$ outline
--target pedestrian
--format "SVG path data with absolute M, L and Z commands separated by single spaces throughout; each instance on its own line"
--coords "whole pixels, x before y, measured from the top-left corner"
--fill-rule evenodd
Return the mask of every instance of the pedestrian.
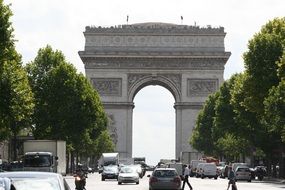
M 183 181 L 183 182 L 182 189 L 183 190 L 184 190 L 185 184 L 186 182 L 188 186 L 189 186 L 190 190 L 194 190 L 193 189 L 190 183 L 189 182 L 188 177 L 189 179 L 190 171 L 190 164 L 188 169 L 187 165 L 184 165 Z
M 230 165 L 229 170 L 228 180 L 229 178 L 227 190 L 229 190 L 230 185 L 232 185 L 232 190 L 237 190 L 236 182 L 235 178 L 235 174 L 232 167 Z

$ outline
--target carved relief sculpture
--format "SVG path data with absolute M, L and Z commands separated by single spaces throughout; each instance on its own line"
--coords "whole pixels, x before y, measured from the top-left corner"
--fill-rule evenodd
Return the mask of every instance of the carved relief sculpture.
M 218 87 L 218 79 L 188 79 L 187 82 L 187 96 L 207 96 L 212 93 L 216 91 Z
M 120 78 L 91 78 L 92 83 L 94 87 L 98 92 L 101 96 L 120 96 L 122 95 L 121 91 L 122 93 L 121 87 L 122 89 L 122 79 Z

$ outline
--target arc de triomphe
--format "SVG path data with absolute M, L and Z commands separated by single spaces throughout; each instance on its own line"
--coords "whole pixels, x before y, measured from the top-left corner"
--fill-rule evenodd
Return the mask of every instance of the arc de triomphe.
M 217 90 L 223 81 L 224 66 L 230 56 L 231 52 L 225 52 L 224 39 L 226 34 L 223 27 L 215 28 L 210 27 L 202 28 L 195 26 L 180 25 L 161 23 L 140 23 L 142 24 L 123 25 L 112 27 L 91 27 L 87 26 L 84 33 L 85 39 L 85 47 L 84 51 L 80 51 L 79 54 L 85 66 L 86 75 L 90 80 L 99 93 L 106 112 L 109 116 L 110 122 L 108 127 L 111 134 L 116 145 L 116 149 L 122 157 L 132 157 L 132 121 L 134 104 L 133 101 L 136 94 L 144 87 L 151 85 L 159 85 L 164 87 L 170 91 L 174 97 L 175 101 L 176 123 L 176 158 L 178 158 L 181 152 L 189 152 L 194 151 L 189 144 L 189 138 L 193 129 L 197 115 L 206 99 L 209 94 Z

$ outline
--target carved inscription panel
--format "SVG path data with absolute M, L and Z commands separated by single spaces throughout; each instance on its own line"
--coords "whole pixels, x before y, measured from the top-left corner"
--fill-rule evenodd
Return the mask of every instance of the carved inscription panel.
M 91 78 L 91 83 L 92 81 L 93 86 L 98 92 L 101 96 L 121 96 L 122 94 L 122 79 L 120 78 Z
M 153 46 L 158 47 L 197 47 L 195 46 L 202 47 L 224 47 L 224 41 L 223 36 L 108 36 L 97 36 L 91 35 L 93 36 L 86 36 L 86 41 L 85 46 L 92 46 L 96 47 L 107 46 L 120 46 L 151 47 Z
M 218 87 L 218 79 L 188 79 L 187 82 L 187 96 L 207 96 L 212 93 L 216 91 Z

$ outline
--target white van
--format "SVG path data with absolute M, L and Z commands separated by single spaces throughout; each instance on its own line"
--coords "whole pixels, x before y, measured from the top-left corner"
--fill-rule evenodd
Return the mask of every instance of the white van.
M 196 176 L 197 166 L 199 163 L 206 163 L 206 161 L 204 160 L 192 160 L 190 164 L 191 168 L 190 175 L 191 177 Z
M 199 163 L 196 168 L 196 172 L 195 176 L 198 178 L 201 177 L 202 172 L 203 168 L 203 165 L 208 163 Z
M 200 174 L 202 179 L 206 177 L 217 179 L 218 175 L 217 172 L 217 168 L 216 164 L 212 163 L 206 163 L 202 165 Z

